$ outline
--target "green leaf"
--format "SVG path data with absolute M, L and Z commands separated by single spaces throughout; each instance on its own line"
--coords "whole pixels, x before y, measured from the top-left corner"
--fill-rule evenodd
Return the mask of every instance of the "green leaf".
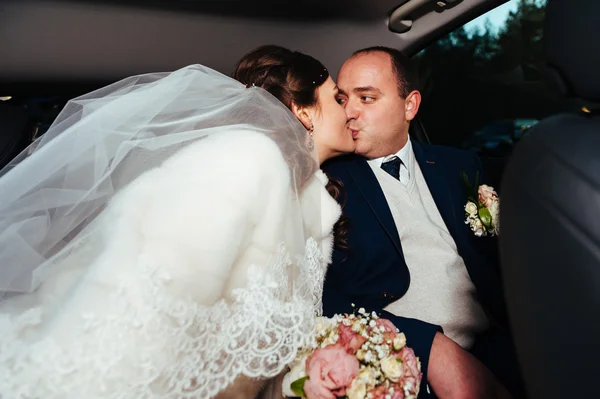
M 304 390 L 304 383 L 310 378 L 307 376 L 296 380 L 295 381 L 291 383 L 291 390 L 299 396 L 304 398 L 306 396 Z
M 490 229 L 492 225 L 492 217 L 488 209 L 484 207 L 479 209 L 478 213 L 480 218 L 486 229 Z
M 464 171 L 461 173 L 463 181 L 466 194 L 469 198 L 470 196 L 471 198 L 473 189 L 467 175 Z

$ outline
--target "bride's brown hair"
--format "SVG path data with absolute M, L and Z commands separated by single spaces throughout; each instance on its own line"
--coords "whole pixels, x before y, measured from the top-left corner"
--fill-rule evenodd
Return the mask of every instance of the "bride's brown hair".
M 274 45 L 266 45 L 258 48 L 247 54 L 238 61 L 233 77 L 248 87 L 253 86 L 261 87 L 269 92 L 291 110 L 293 104 L 302 107 L 319 107 L 318 95 L 317 90 L 329 77 L 329 73 L 322 63 L 311 56 Z M 334 226 L 335 245 L 341 249 L 347 249 L 346 235 L 347 231 L 347 220 L 343 215 Z M 330 195 L 343 206 L 345 201 L 345 193 L 342 183 L 338 180 L 330 177 L 326 188 Z

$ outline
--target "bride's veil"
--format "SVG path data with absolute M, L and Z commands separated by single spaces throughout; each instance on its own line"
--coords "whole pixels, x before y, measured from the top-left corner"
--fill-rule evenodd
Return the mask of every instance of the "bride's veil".
M 264 134 L 277 144 L 290 170 L 292 198 L 295 203 L 288 217 L 295 222 L 280 239 L 285 252 L 273 253 L 272 260 L 283 273 L 279 276 L 277 298 L 281 303 L 280 314 L 269 314 L 271 325 L 277 325 L 277 331 L 267 329 L 257 342 L 236 343 L 235 337 L 243 336 L 243 331 L 225 331 L 218 326 L 211 329 L 221 340 L 188 348 L 192 356 L 196 350 L 198 374 L 178 376 L 190 383 L 190 397 L 212 396 L 241 373 L 256 378 L 276 375 L 295 354 L 295 349 L 310 336 L 312 317 L 320 305 L 318 288 L 306 286 L 313 265 L 307 258 L 307 242 L 299 196 L 303 186 L 319 167 L 314 154 L 306 145 L 306 131 L 287 108 L 267 92 L 259 88 L 249 88 L 230 78 L 203 66 L 194 65 L 169 73 L 155 73 L 128 78 L 70 101 L 47 132 L 0 172 L 0 333 L 19 335 L 14 329 L 18 315 L 2 313 L 7 302 L 34 296 L 47 280 L 60 273 L 74 253 L 98 239 L 101 220 L 110 202 L 136 178 L 159 165 L 185 147 L 211 136 L 234 130 L 247 130 Z M 214 310 L 198 309 L 196 317 L 212 317 L 216 324 L 227 312 L 234 323 L 241 310 L 224 301 Z M 249 344 L 264 352 L 259 358 L 248 357 L 244 367 L 239 364 L 244 345 Z M 91 264 L 97 254 L 77 258 Z M 309 249 L 312 262 L 319 256 L 315 248 Z M 31 307 L 44 309 L 44 303 L 33 301 Z M 78 284 L 86 278 L 83 273 L 72 284 Z M 231 356 L 223 363 L 218 360 L 223 354 Z M 310 210 L 320 215 L 319 203 Z M 6 354 L 0 341 L 0 360 Z M 210 328 L 206 330 L 197 334 L 211 334 Z M 295 313 L 293 306 L 304 309 Z M 212 187 L 205 187 L 208 196 Z M 211 173 L 210 169 L 196 173 Z

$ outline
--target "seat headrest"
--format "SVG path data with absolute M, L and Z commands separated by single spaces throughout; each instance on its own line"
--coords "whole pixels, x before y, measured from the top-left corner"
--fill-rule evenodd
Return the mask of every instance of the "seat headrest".
M 600 102 L 600 0 L 549 0 L 546 10 L 545 40 L 547 61 L 548 65 L 556 79 L 564 94 L 570 95 L 594 102 Z

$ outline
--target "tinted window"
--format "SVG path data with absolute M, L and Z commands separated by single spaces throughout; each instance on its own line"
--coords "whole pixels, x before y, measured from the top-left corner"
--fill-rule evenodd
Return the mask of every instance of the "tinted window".
M 504 157 L 509 154 L 514 144 L 540 119 L 569 108 L 568 104 L 551 88 L 545 76 L 543 66 L 543 26 L 546 0 L 512 0 L 460 28 L 434 43 L 415 56 L 419 66 L 423 99 L 420 116 L 432 143 L 473 149 L 485 157 Z

